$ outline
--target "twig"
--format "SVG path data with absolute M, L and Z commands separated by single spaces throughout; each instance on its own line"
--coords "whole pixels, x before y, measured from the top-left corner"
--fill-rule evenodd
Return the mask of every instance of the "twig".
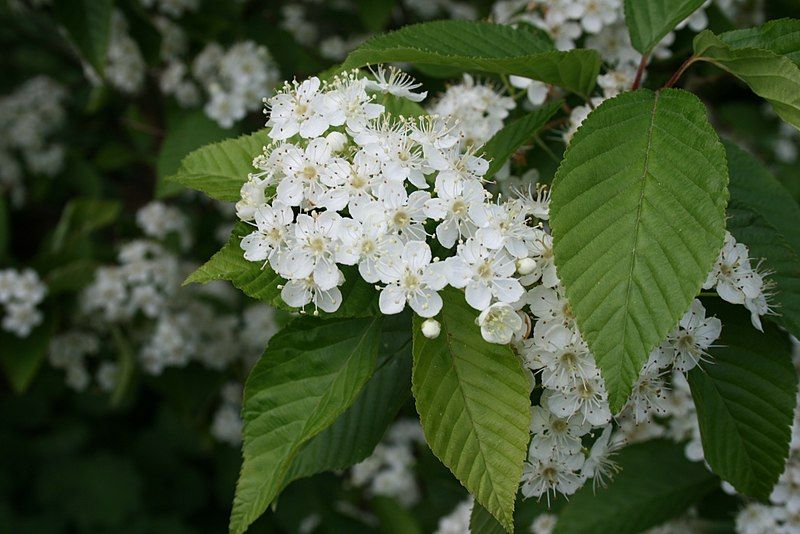
M 687 59 L 666 83 L 661 89 L 674 87 L 674 85 L 680 78 L 690 65 L 699 59 L 698 57 L 693 55 Z
M 631 88 L 632 92 L 636 90 L 640 87 L 642 80 L 645 68 L 649 59 L 649 54 L 644 54 L 642 57 L 638 67 L 636 73 L 635 79 Z

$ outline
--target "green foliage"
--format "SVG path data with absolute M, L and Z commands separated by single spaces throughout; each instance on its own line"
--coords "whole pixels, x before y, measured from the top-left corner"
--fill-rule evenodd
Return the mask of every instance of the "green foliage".
M 649 54 L 658 43 L 682 21 L 703 5 L 705 0 L 625 0 L 624 4 L 625 12 L 625 20 L 631 39 L 632 46 L 642 54 Z
M 708 121 L 704 105 L 692 94 L 672 89 L 657 93 L 641 89 L 607 101 L 590 114 L 570 143 L 553 185 L 551 220 L 556 264 L 580 331 L 592 350 L 605 380 L 612 412 L 621 410 L 649 353 L 677 323 L 700 290 L 723 242 L 728 180 L 724 149 Z
M 244 432 L 243 461 L 230 521 L 230 532 L 240 534 L 263 513 L 276 496 L 293 461 L 304 444 L 328 427 L 353 403 L 373 372 L 379 346 L 381 320 L 377 318 L 330 320 L 299 318 L 273 337 L 262 357 L 252 370 L 245 385 L 243 408 Z
M 484 508 L 480 503 L 474 502 L 470 518 L 470 534 L 504 534 L 505 530 L 486 508 Z
M 310 440 L 299 452 L 286 476 L 286 482 L 325 471 L 343 469 L 362 461 L 373 451 L 400 408 L 410 396 L 411 370 L 411 321 L 407 314 L 386 317 L 381 334 L 378 359 L 375 372 L 366 384 L 356 400 L 332 425 Z
M 208 118 L 201 109 L 186 113 L 175 113 L 168 121 L 166 133 L 161 144 L 156 164 L 157 181 L 156 186 L 156 197 L 161 198 L 177 193 L 181 190 L 180 184 L 166 179 L 179 171 L 182 160 L 187 154 L 206 145 L 228 138 L 231 134 L 230 130 L 222 128 L 214 121 Z M 244 176 L 246 180 L 247 173 Z
M 699 462 L 691 462 L 685 458 L 681 445 L 661 440 L 655 440 L 626 447 L 614 458 L 621 468 L 607 489 L 593 489 L 589 483 L 571 497 L 559 515 L 555 533 L 566 534 L 593 532 L 613 532 L 617 534 L 635 534 L 646 530 L 681 514 L 690 506 L 717 487 L 720 482 Z
M 767 322 L 762 335 L 751 327 L 747 312 L 729 305 L 710 308 L 722 319 L 723 331 L 718 344 L 710 350 L 711 362 L 689 372 L 689 381 L 697 412 L 705 458 L 714 472 L 734 486 L 740 493 L 764 500 L 768 498 L 784 467 L 789 448 L 794 409 L 796 405 L 797 373 L 792 363 L 790 343 L 786 335 Z
M 770 26 L 726 34 L 716 35 L 708 29 L 695 37 L 693 46 L 696 59 L 710 62 L 736 76 L 748 85 L 754 93 L 770 102 L 776 113 L 785 121 L 800 129 L 800 68 L 797 63 L 797 51 L 800 46 L 800 34 L 797 29 L 797 21 L 774 21 Z M 792 59 L 775 51 L 784 50 L 792 54 Z M 770 49 L 752 47 L 757 44 L 770 47 Z
M 228 202 L 235 202 L 239 200 L 241 187 L 247 180 L 249 174 L 255 170 L 252 165 L 253 159 L 260 154 L 263 148 L 269 141 L 264 129 L 253 134 L 208 145 L 193 151 L 183 159 L 176 173 L 167 180 L 201 191 L 212 198 Z
M 15 393 L 23 393 L 27 390 L 37 373 L 46 356 L 50 340 L 54 332 L 56 325 L 52 315 L 46 315 L 43 323 L 33 329 L 27 337 L 21 338 L 12 333 L 0 330 L 0 364 L 5 372 L 8 381 Z
M 91 198 L 79 198 L 70 201 L 63 210 L 59 221 L 53 233 L 51 244 L 51 253 L 57 253 L 63 251 L 69 246 L 93 232 L 114 223 L 119 217 L 122 205 L 120 201 Z
M 342 66 L 343 70 L 382 62 L 408 62 L 425 64 L 431 66 L 454 66 L 464 70 L 476 70 L 499 74 L 510 74 L 522 76 L 557 85 L 584 96 L 588 97 L 595 85 L 601 62 L 599 55 L 593 50 L 579 49 L 566 52 L 556 51 L 550 41 L 539 34 L 520 28 L 516 29 L 509 26 L 479 22 L 446 20 L 406 26 L 396 31 L 373 37 L 351 53 Z
M 523 144 L 529 141 L 544 127 L 547 122 L 560 108 L 561 102 L 557 101 L 546 105 L 508 124 L 495 134 L 483 147 L 483 157 L 490 159 L 490 166 L 483 178 L 490 179 Z
M 725 142 L 729 166 L 731 199 L 728 208 L 728 229 L 737 241 L 747 245 L 755 262 L 763 259 L 763 268 L 770 273 L 766 278 L 776 284 L 770 300 L 775 314 L 765 316 L 783 327 L 800 339 L 800 223 L 800 208 L 783 185 L 756 159 L 730 142 Z
M 66 29 L 67 33 L 85 60 L 89 62 L 96 71 L 102 75 L 106 61 L 106 54 L 110 38 L 111 26 L 111 18 L 114 0 L 55 0 L 54 5 L 54 14 L 59 23 Z
M 434 453 L 475 497 L 509 531 L 513 529 L 513 514 L 516 492 L 527 450 L 530 419 L 530 380 L 513 351 L 507 346 L 491 344 L 484 341 L 475 322 L 477 314 L 466 302 L 461 291 L 449 287 L 441 293 L 444 305 L 437 318 L 441 323 L 441 334 L 435 339 L 427 339 L 421 332 L 422 319 L 414 316 L 412 389 L 427 442 Z

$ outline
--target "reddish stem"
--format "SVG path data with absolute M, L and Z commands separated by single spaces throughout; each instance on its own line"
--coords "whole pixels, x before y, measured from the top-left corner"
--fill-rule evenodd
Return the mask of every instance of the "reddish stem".
M 666 83 L 662 88 L 670 88 L 674 86 L 680 78 L 690 65 L 699 59 L 698 57 L 693 55 L 686 60 Z
M 649 59 L 649 54 L 644 54 L 642 57 L 636 73 L 635 79 L 631 88 L 632 92 L 636 90 L 640 87 L 643 76 L 644 71 L 646 66 Z

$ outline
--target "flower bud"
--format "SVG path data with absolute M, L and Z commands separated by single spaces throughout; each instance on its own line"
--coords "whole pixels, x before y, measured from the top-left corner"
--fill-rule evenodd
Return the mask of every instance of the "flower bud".
M 437 320 L 433 319 L 427 319 L 422 323 L 421 328 L 423 334 L 426 338 L 433 339 L 437 338 L 440 334 L 441 330 L 441 325 Z
M 524 276 L 530 274 L 535 270 L 536 266 L 536 262 L 531 258 L 523 258 L 516 261 L 516 269 L 519 274 Z

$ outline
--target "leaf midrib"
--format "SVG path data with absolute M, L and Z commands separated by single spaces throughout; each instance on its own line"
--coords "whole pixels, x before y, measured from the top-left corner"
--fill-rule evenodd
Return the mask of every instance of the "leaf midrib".
M 624 323 L 623 321 L 620 336 L 623 355 L 628 353 L 627 347 L 625 343 L 630 303 L 631 283 L 636 263 L 638 242 L 641 225 L 641 215 L 645 194 L 647 177 L 649 170 L 649 164 L 656 112 L 658 107 L 660 92 L 656 92 L 654 99 L 647 136 L 647 143 L 642 175 L 640 180 L 641 184 L 641 190 L 637 208 L 635 223 L 636 229 L 634 235 L 633 248 L 631 254 L 631 264 L 626 282 L 626 291 L 623 311 Z
M 451 340 L 453 336 L 447 325 L 446 314 L 442 314 L 442 324 L 445 329 L 447 340 L 446 346 L 452 362 L 452 366 L 457 379 L 457 386 L 461 396 L 464 401 L 465 411 L 472 422 L 472 429 L 475 435 L 481 458 L 483 462 L 488 479 L 492 487 L 491 496 L 497 495 L 495 489 L 497 486 L 492 476 L 492 471 L 489 466 L 484 448 L 483 442 L 478 436 L 476 420 L 472 412 L 472 409 L 462 386 L 462 380 L 456 362 L 456 356 L 452 348 Z M 512 515 L 514 506 L 512 502 Z M 503 513 L 504 517 L 507 514 Z

